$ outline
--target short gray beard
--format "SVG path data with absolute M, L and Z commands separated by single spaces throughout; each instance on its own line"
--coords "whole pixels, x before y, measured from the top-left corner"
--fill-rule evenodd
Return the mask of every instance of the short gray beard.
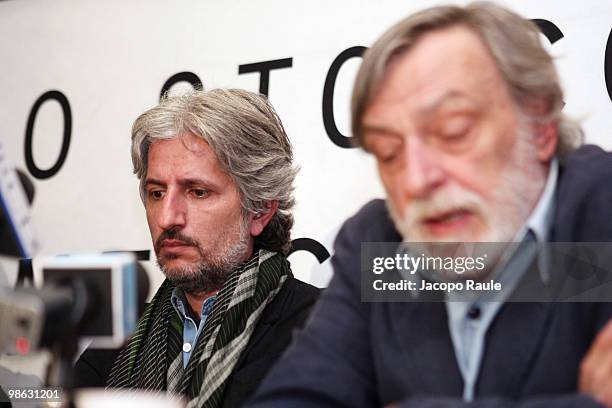
M 246 220 L 243 216 L 234 228 L 225 235 L 226 239 L 219 248 L 220 255 L 207 254 L 199 244 L 196 248 L 199 253 L 200 260 L 196 263 L 182 267 L 174 268 L 167 268 L 157 255 L 157 264 L 168 279 L 186 293 L 194 295 L 203 293 L 207 293 L 221 289 L 233 271 L 237 269 L 244 261 L 244 257 L 248 249 L 250 236 L 247 232 Z

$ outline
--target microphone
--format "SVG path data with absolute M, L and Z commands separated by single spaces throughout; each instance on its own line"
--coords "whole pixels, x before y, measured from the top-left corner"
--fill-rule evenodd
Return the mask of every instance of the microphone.
M 136 262 L 137 274 L 137 278 L 138 310 L 138 319 L 142 315 L 147 304 L 147 299 L 149 294 L 150 288 L 150 281 L 148 277 L 148 274 L 144 267 L 138 262 Z

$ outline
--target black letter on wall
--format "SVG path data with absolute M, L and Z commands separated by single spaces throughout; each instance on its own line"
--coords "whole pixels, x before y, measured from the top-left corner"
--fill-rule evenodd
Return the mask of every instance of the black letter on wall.
M 268 96 L 269 94 L 269 89 L 270 71 L 274 69 L 292 68 L 292 58 L 281 59 L 254 63 L 239 65 L 239 69 L 238 73 L 239 75 L 247 73 L 259 72 L 260 76 L 259 93 Z
M 564 37 L 562 31 L 553 23 L 547 20 L 543 19 L 532 19 L 531 21 L 537 25 L 541 31 L 547 38 L 552 45 L 559 40 Z
M 172 76 L 166 81 L 162 87 L 160 94 L 160 100 L 169 90 L 174 84 L 181 82 L 187 82 L 191 84 L 194 89 L 198 90 L 202 90 L 203 86 L 201 81 L 199 77 L 194 73 L 185 71 L 176 74 Z
M 57 90 L 53 90 L 45 93 L 38 98 L 31 110 L 28 118 L 25 139 L 25 159 L 27 167 L 32 176 L 38 179 L 46 179 L 55 175 L 61 168 L 66 159 L 70 143 L 72 126 L 72 118 L 70 106 L 68 101 L 64 94 Z M 32 148 L 33 130 L 36 116 L 42 104 L 49 100 L 56 100 L 61 106 L 63 112 L 64 122 L 64 127 L 62 144 L 60 153 L 58 158 L 54 165 L 49 170 L 42 170 L 37 167 L 33 158 Z
M 548 20 L 542 19 L 532 19 L 531 21 L 535 23 L 543 34 L 544 34 L 551 44 L 553 44 L 562 38 L 564 38 L 562 31 L 553 23 Z
M 309 252 L 314 255 L 317 259 L 319 263 L 322 263 L 330 257 L 330 255 L 326 248 L 316 240 L 309 238 L 300 238 L 292 240 L 292 246 L 289 255 L 297 251 L 305 250 Z
M 337 128 L 334 117 L 333 108 L 335 84 L 341 66 L 348 60 L 354 57 L 361 57 L 367 48 L 362 46 L 356 46 L 347 49 L 340 53 L 332 63 L 330 67 L 325 81 L 323 93 L 322 106 L 323 122 L 328 136 L 333 143 L 340 147 L 347 148 L 354 147 L 351 143 L 352 137 L 345 137 Z
M 607 43 L 605 52 L 604 71 L 605 81 L 608 94 L 611 101 L 612 101 L 612 30 L 609 35 Z

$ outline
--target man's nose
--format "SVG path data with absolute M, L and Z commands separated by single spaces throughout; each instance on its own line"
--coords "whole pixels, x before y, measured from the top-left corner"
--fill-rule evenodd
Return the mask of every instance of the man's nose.
M 180 193 L 168 190 L 162 201 L 161 210 L 159 218 L 159 225 L 164 231 L 172 228 L 183 228 L 186 222 L 187 210 L 185 201 Z
M 422 198 L 427 197 L 436 188 L 444 182 L 444 171 L 440 165 L 441 159 L 438 152 L 418 137 L 408 137 L 403 146 L 404 161 L 403 172 L 399 177 L 402 189 L 405 195 L 411 198 Z

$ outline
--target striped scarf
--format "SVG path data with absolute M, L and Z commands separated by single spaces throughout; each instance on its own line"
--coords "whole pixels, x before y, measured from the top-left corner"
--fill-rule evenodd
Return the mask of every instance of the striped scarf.
M 218 294 L 213 308 L 197 341 L 187 367 L 183 370 L 182 357 L 182 323 L 170 300 L 175 285 L 165 280 L 146 309 L 134 334 L 119 354 L 108 377 L 107 388 L 135 388 L 147 390 L 165 390 L 186 396 L 188 400 L 187 407 L 217 407 L 221 405 L 224 389 L 238 359 L 245 348 L 264 309 L 280 290 L 287 277 L 291 275 L 288 261 L 282 255 L 261 249 L 244 264 L 232 272 Z

